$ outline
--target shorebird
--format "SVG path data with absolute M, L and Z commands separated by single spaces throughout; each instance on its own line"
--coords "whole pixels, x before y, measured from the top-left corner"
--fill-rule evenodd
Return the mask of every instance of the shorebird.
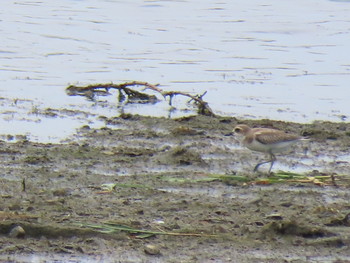
M 286 133 L 283 131 L 274 129 L 266 128 L 250 128 L 249 126 L 242 124 L 235 126 L 233 131 L 240 142 L 244 146 L 253 151 L 268 153 L 270 157 L 270 160 L 261 162 L 256 165 L 254 169 L 254 172 L 258 170 L 258 169 L 262 164 L 271 163 L 269 170 L 269 175 L 274 163 L 276 160 L 275 153 L 283 152 L 288 149 L 294 144 L 302 140 L 307 140 L 306 138 L 293 134 Z

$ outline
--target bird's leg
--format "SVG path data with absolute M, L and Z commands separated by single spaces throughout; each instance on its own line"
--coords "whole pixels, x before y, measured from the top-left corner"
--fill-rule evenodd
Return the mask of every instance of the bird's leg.
M 255 173 L 262 164 L 271 163 L 269 170 L 269 175 L 271 172 L 271 170 L 274 163 L 276 159 L 275 155 L 271 153 L 270 154 L 270 160 L 258 163 L 255 167 L 254 170 Z
M 271 163 L 272 161 L 273 160 L 269 160 L 267 161 L 261 162 L 256 165 L 253 171 L 256 172 L 258 169 L 262 164 Z
M 270 153 L 271 160 L 271 164 L 269 170 L 269 174 L 271 174 L 271 172 L 273 165 L 276 160 L 276 158 L 274 154 L 272 153 Z

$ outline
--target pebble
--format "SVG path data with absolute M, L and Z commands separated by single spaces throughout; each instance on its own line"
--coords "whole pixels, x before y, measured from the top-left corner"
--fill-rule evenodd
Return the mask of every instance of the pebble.
M 24 238 L 25 234 L 25 230 L 20 226 L 16 226 L 12 228 L 9 234 L 9 237 L 16 238 Z
M 145 245 L 144 250 L 146 254 L 151 255 L 158 255 L 160 254 L 160 250 L 158 246 L 150 244 L 146 244 L 148 245 Z
M 281 214 L 277 213 L 273 214 L 271 214 L 266 216 L 267 219 L 278 220 L 282 220 L 283 218 L 283 216 Z

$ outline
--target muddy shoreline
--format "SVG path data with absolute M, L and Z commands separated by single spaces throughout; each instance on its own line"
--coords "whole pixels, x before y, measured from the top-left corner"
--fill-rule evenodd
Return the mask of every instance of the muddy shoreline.
M 12 260 L 16 262 L 26 262 L 24 258 L 68 260 L 72 262 L 298 262 L 345 262 L 350 256 L 349 248 L 350 240 L 349 169 L 350 123 L 319 122 L 311 124 L 301 124 L 267 120 L 245 121 L 227 117 L 211 117 L 197 116 L 174 119 L 147 117 L 126 114 L 115 118 L 103 118 L 107 126 L 97 130 L 84 125 L 71 140 L 63 144 L 47 144 L 35 143 L 24 140 L 13 143 L 1 141 L 2 174 L 1 178 L 0 241 L 1 260 Z M 257 184 L 240 181 L 214 180 L 213 175 L 238 176 L 247 177 L 251 181 L 267 177 L 267 168 L 260 173 L 252 173 L 253 166 L 265 156 L 242 149 L 230 134 L 236 123 L 278 128 L 310 137 L 310 142 L 296 146 L 290 154 L 278 157 L 279 168 L 287 171 L 302 170 L 304 175 L 312 177 L 316 174 L 335 175 L 337 185 L 320 185 L 302 181 L 267 184 Z M 111 222 L 136 229 L 164 232 L 146 237 L 126 231 L 102 233 L 86 225 Z M 9 234 L 15 226 L 20 226 L 25 233 Z M 200 234 L 191 236 L 174 236 L 165 233 Z

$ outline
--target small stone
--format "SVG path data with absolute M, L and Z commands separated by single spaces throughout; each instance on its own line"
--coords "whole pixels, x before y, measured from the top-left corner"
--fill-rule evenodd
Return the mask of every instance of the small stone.
M 8 207 L 10 211 L 17 211 L 21 210 L 21 206 L 18 204 L 13 204 Z
M 146 244 L 148 245 L 145 245 L 144 250 L 146 254 L 151 255 L 158 255 L 160 254 L 160 250 L 158 246 L 150 244 Z
M 65 196 L 69 195 L 69 189 L 63 188 L 61 189 L 57 189 L 53 191 L 53 195 L 56 196 Z
M 230 232 L 228 230 L 225 226 L 219 225 L 214 227 L 213 228 L 213 232 L 216 233 L 226 233 Z
M 283 218 L 283 216 L 282 215 L 278 213 L 274 213 L 274 214 L 267 215 L 266 217 L 267 219 L 278 220 L 282 220 Z
M 13 227 L 9 234 L 9 237 L 16 238 L 24 238 L 25 234 L 25 230 L 20 226 L 16 226 L 14 227 Z

